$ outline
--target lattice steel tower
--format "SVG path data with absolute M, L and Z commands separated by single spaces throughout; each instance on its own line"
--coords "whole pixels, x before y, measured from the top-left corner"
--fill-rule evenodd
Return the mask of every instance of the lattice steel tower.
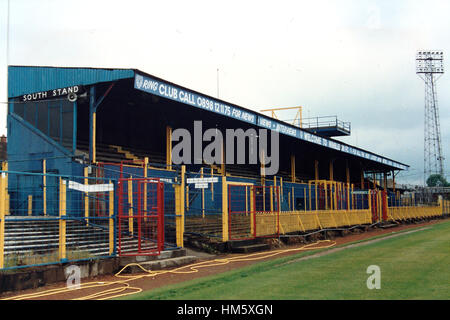
M 418 51 L 416 55 L 416 72 L 425 83 L 425 101 L 424 134 L 424 182 L 432 174 L 439 174 L 444 176 L 443 157 L 441 139 L 440 125 L 438 104 L 436 90 L 436 81 L 441 77 L 444 72 L 443 55 L 443 51 Z

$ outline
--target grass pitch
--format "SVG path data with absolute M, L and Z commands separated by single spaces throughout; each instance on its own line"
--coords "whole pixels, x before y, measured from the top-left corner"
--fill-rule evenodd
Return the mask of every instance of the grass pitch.
M 397 300 L 412 299 L 450 299 L 450 220 L 416 232 L 402 234 L 396 237 L 345 249 L 308 260 L 296 261 L 300 257 L 313 254 L 318 252 L 305 252 L 291 256 L 260 263 L 228 272 L 173 285 L 127 297 L 127 299 L 139 299 L 143 300 L 168 299 L 186 300 L 197 299 L 218 299 L 222 300 L 233 299 L 239 300 L 244 299 L 270 300 L 313 299 L 319 300 L 328 299 L 393 299 Z M 380 289 L 367 289 L 367 279 L 372 275 L 367 273 L 367 268 L 372 265 L 379 266 L 381 273 Z

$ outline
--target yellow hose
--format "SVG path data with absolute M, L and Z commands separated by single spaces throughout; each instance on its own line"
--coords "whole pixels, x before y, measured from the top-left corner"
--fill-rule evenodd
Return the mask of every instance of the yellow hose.
M 19 295 L 0 300 L 20 300 L 37 298 L 79 290 L 98 287 L 102 287 L 116 285 L 121 285 L 121 287 L 108 289 L 74 299 L 72 300 L 83 300 L 92 299 L 101 300 L 110 299 L 142 292 L 142 288 L 132 286 L 127 282 L 147 277 L 154 277 L 168 273 L 177 274 L 183 274 L 196 273 L 202 268 L 220 266 L 234 262 L 253 261 L 269 258 L 283 253 L 308 250 L 312 250 L 328 248 L 335 246 L 337 242 L 329 240 L 321 240 L 314 243 L 308 244 L 299 248 L 285 249 L 281 249 L 268 252 L 261 252 L 245 255 L 241 255 L 229 258 L 220 258 L 196 263 L 180 267 L 170 270 L 154 271 L 146 269 L 141 265 L 137 263 L 132 263 L 128 264 L 115 274 L 114 276 L 118 278 L 126 278 L 123 280 L 100 282 L 89 282 L 85 283 L 78 288 L 63 288 L 46 290 L 41 292 Z M 121 273 L 130 266 L 137 266 L 145 273 L 138 275 L 122 275 Z M 324 242 L 329 242 L 332 244 L 318 247 L 313 246 Z M 133 290 L 132 292 L 122 293 L 128 290 Z

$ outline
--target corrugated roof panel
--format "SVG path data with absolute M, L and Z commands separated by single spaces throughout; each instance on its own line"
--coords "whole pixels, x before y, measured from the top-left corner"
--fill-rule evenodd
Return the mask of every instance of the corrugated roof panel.
M 89 85 L 94 83 L 114 81 L 115 80 L 134 77 L 134 69 L 111 69 L 89 68 L 42 67 L 32 66 L 8 66 L 8 97 L 14 97 L 29 93 L 44 91 L 76 85 Z

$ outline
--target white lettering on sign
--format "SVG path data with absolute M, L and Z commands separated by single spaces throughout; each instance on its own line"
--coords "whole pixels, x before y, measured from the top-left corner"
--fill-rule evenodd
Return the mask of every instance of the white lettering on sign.
M 223 103 L 214 102 L 214 111 L 218 113 L 225 114 L 223 115 L 231 116 L 231 107 L 227 105 L 221 104 Z
M 77 85 L 76 86 L 72 86 L 63 88 L 54 89 L 47 91 L 43 91 L 34 93 L 26 94 L 22 96 L 22 102 L 40 100 L 44 99 L 57 97 L 70 94 L 73 93 L 77 93 L 81 91 L 81 87 Z
M 368 191 L 352 191 L 351 193 L 355 195 L 364 195 L 368 194 Z
M 170 86 L 166 86 L 165 84 L 160 84 L 159 88 L 159 92 L 161 96 L 171 98 L 175 100 L 179 99 L 178 98 L 178 89 Z
M 256 115 L 252 113 L 220 102 L 216 100 L 167 83 L 142 75 L 136 74 L 134 86 L 137 89 L 153 94 L 164 97 L 186 104 L 224 115 L 255 124 L 256 122 Z
M 333 141 L 329 140 L 328 142 L 328 146 L 331 148 L 335 149 L 336 150 L 340 150 L 341 145 Z
M 276 131 L 281 132 L 281 133 L 293 136 L 297 136 L 296 129 L 292 128 L 289 127 L 281 124 L 277 124 L 276 129 Z
M 205 109 L 212 111 L 214 111 L 214 103 L 213 101 L 203 97 L 198 96 L 197 101 L 198 106 L 199 106 Z
M 90 193 L 114 191 L 114 185 L 112 184 L 98 184 L 86 185 L 78 183 L 73 181 L 69 181 L 69 186 L 68 184 L 69 189 L 77 190 L 78 191 Z
M 188 183 L 217 183 L 218 181 L 218 177 L 211 177 L 209 178 L 187 178 L 186 181 Z
M 357 156 L 394 166 L 403 169 L 407 169 L 407 166 L 379 157 L 373 156 L 367 153 L 349 146 L 300 130 L 291 127 L 280 123 L 276 120 L 271 120 L 247 111 L 242 108 L 232 106 L 217 100 L 162 81 L 153 78 L 145 75 L 136 74 L 135 79 L 134 88 L 156 95 L 167 98 L 192 106 L 244 121 L 261 126 L 265 128 L 298 138 L 313 143 Z M 39 93 L 36 93 L 36 99 L 39 99 Z M 40 93 L 41 98 L 46 93 Z M 32 95 L 28 98 L 33 99 Z
M 144 80 L 142 84 L 142 88 L 149 90 L 156 91 L 157 91 L 158 83 L 156 81 L 146 80 L 148 79 Z
M 271 129 L 272 125 L 272 122 L 269 120 L 265 118 L 260 117 L 260 119 L 259 124 L 264 127 L 270 129 Z
M 179 98 L 181 102 L 192 105 L 196 106 L 195 102 L 195 99 L 193 95 L 189 93 L 182 90 L 180 90 L 179 94 Z

